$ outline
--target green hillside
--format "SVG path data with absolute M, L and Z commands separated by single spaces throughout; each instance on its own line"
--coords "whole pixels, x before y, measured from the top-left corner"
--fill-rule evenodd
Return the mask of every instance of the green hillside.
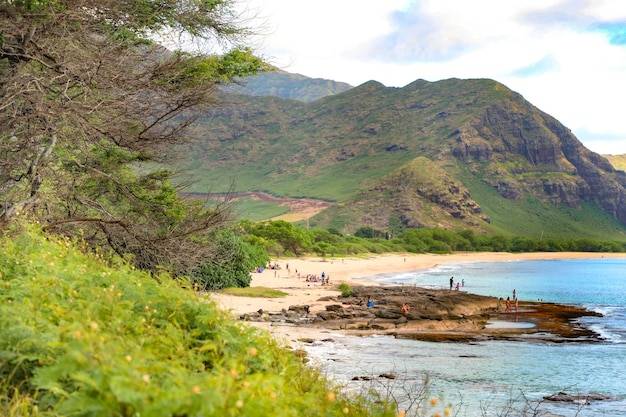
M 258 190 L 271 192 L 279 195 L 304 196 L 340 201 L 355 193 L 357 189 L 374 181 L 401 165 L 420 155 L 434 157 L 443 151 L 441 140 L 448 137 L 483 108 L 503 94 L 498 84 L 488 80 L 475 80 L 470 83 L 475 87 L 467 90 L 459 88 L 460 80 L 450 80 L 446 83 L 433 83 L 418 81 L 402 89 L 389 89 L 376 82 L 370 82 L 342 94 L 326 98 L 307 105 L 273 97 L 251 98 L 238 96 L 227 108 L 206 116 L 196 128 L 196 134 L 201 138 L 190 153 L 190 161 L 185 167 L 200 181 L 193 190 L 201 192 L 209 188 L 216 192 L 227 191 L 234 179 L 236 191 Z M 469 100 L 474 104 L 470 113 L 455 111 L 459 104 Z M 447 97 L 437 101 L 438 96 Z
M 179 167 L 198 181 L 193 192 L 261 191 L 278 196 L 318 198 L 336 204 L 308 221 L 311 226 L 335 227 L 348 233 L 363 225 L 387 230 L 392 222 L 400 221 L 403 227 L 467 228 L 486 233 L 520 234 L 531 236 L 625 238 L 626 208 L 626 178 L 614 170 L 607 159 L 588 150 L 559 122 L 530 104 L 521 96 L 496 81 L 484 79 L 465 80 L 451 79 L 435 82 L 418 80 L 402 88 L 388 88 L 375 81 L 308 103 L 276 97 L 224 94 L 225 105 L 203 116 L 194 127 L 195 143 L 184 151 L 185 158 Z

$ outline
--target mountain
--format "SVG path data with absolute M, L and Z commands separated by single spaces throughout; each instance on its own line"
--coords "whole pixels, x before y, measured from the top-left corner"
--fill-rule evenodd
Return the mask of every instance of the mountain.
M 606 158 L 585 148 L 566 127 L 500 83 L 486 79 L 449 79 L 436 82 L 418 80 L 402 88 L 391 88 L 374 81 L 308 102 L 267 95 L 253 95 L 228 92 L 223 95 L 224 104 L 203 116 L 195 127 L 196 142 L 185 150 L 186 160 L 181 165 L 199 181 L 194 191 L 226 191 L 234 184 L 235 191 L 263 191 L 280 196 L 316 198 L 334 202 L 332 206 L 308 221 L 311 226 L 335 227 L 348 233 L 361 225 L 385 230 L 394 227 L 439 227 L 453 229 L 467 228 L 486 233 L 504 233 L 536 237 L 587 237 L 624 239 L 626 235 L 626 173 L 616 170 Z M 264 82 L 278 92 L 280 81 Z
M 306 102 L 311 102 L 324 97 L 341 93 L 354 87 L 346 83 L 317 78 L 311 78 L 298 74 L 293 74 L 277 69 L 273 71 L 262 73 L 240 80 L 237 84 L 228 85 L 224 90 L 228 92 L 260 96 L 273 96 Z

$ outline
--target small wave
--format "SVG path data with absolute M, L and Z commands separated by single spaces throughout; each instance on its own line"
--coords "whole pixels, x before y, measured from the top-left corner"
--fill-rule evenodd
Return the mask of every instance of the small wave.
M 590 330 L 598 334 L 601 339 L 609 343 L 617 343 L 619 344 L 626 343 L 626 339 L 624 337 L 621 333 L 626 333 L 624 330 L 619 330 L 615 331 L 614 329 L 608 328 L 603 324 L 595 323 L 589 323 L 586 327 Z
M 623 315 L 619 311 L 624 309 L 622 308 L 613 306 L 605 305 L 584 305 L 583 303 L 583 307 L 587 309 L 596 313 L 602 314 L 602 316 L 608 316 Z

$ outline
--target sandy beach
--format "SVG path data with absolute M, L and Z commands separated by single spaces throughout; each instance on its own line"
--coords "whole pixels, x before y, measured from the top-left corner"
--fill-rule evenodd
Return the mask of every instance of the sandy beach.
M 444 255 L 432 254 L 386 254 L 363 257 L 335 258 L 318 258 L 314 257 L 275 259 L 270 263 L 280 265 L 280 269 L 265 269 L 260 273 L 252 273 L 251 287 L 261 286 L 282 291 L 289 295 L 279 298 L 257 298 L 232 296 L 218 293 L 210 293 L 210 298 L 216 302 L 218 306 L 230 312 L 235 317 L 261 309 L 267 312 L 277 312 L 295 305 L 309 305 L 312 313 L 324 310 L 331 301 L 320 301 L 320 298 L 339 295 L 338 284 L 345 282 L 351 285 L 376 285 L 367 281 L 358 279 L 378 274 L 412 271 L 431 268 L 445 263 L 468 262 L 489 262 L 523 260 L 556 259 L 626 258 L 625 253 L 592 253 L 570 252 L 548 253 L 530 253 L 516 254 L 500 252 L 465 252 Z M 291 344 L 303 338 L 312 338 L 316 339 L 328 337 L 329 331 L 311 327 L 287 325 L 278 325 L 274 323 L 254 323 L 250 324 L 267 330 L 275 336 L 286 339 Z M 331 284 L 322 286 L 319 282 L 307 282 L 305 278 L 309 274 L 320 277 L 322 273 L 329 277 Z M 447 282 L 442 282 L 442 289 L 446 286 Z

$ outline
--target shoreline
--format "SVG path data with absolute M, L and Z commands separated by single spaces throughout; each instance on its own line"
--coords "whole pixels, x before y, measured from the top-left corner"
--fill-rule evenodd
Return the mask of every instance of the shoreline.
M 236 318 L 260 310 L 271 313 L 286 310 L 291 306 L 309 305 L 311 315 L 326 311 L 327 306 L 338 304 L 337 297 L 341 294 L 337 287 L 343 282 L 351 286 L 368 287 L 378 287 L 377 283 L 363 279 L 381 274 L 390 274 L 430 269 L 445 263 L 472 262 L 497 262 L 554 259 L 577 259 L 626 258 L 626 253 L 558 252 L 540 252 L 516 254 L 503 252 L 462 252 L 450 254 L 392 254 L 370 255 L 366 257 L 330 258 L 305 257 L 301 258 L 280 258 L 270 263 L 279 265 L 280 269 L 265 269 L 261 272 L 252 273 L 251 287 L 261 286 L 282 291 L 289 295 L 279 298 L 258 298 L 233 296 L 214 292 L 209 294 L 209 298 Z M 333 329 L 317 324 L 301 325 L 259 321 L 246 321 L 245 323 L 269 332 L 272 336 L 290 343 L 300 343 L 304 340 L 323 339 L 331 336 L 379 334 L 393 335 L 394 332 L 374 331 L 356 331 Z M 469 325 L 465 332 L 462 325 L 453 334 L 463 334 L 468 332 L 478 336 L 505 332 L 513 329 L 494 328 L 477 330 Z M 308 274 L 320 277 L 324 273 L 330 280 L 330 285 L 323 285 L 319 282 L 307 282 L 305 278 Z M 529 330 L 522 328 L 513 332 L 524 332 Z M 442 290 L 448 284 L 442 281 Z M 437 334 L 445 333 L 445 329 L 441 329 Z

